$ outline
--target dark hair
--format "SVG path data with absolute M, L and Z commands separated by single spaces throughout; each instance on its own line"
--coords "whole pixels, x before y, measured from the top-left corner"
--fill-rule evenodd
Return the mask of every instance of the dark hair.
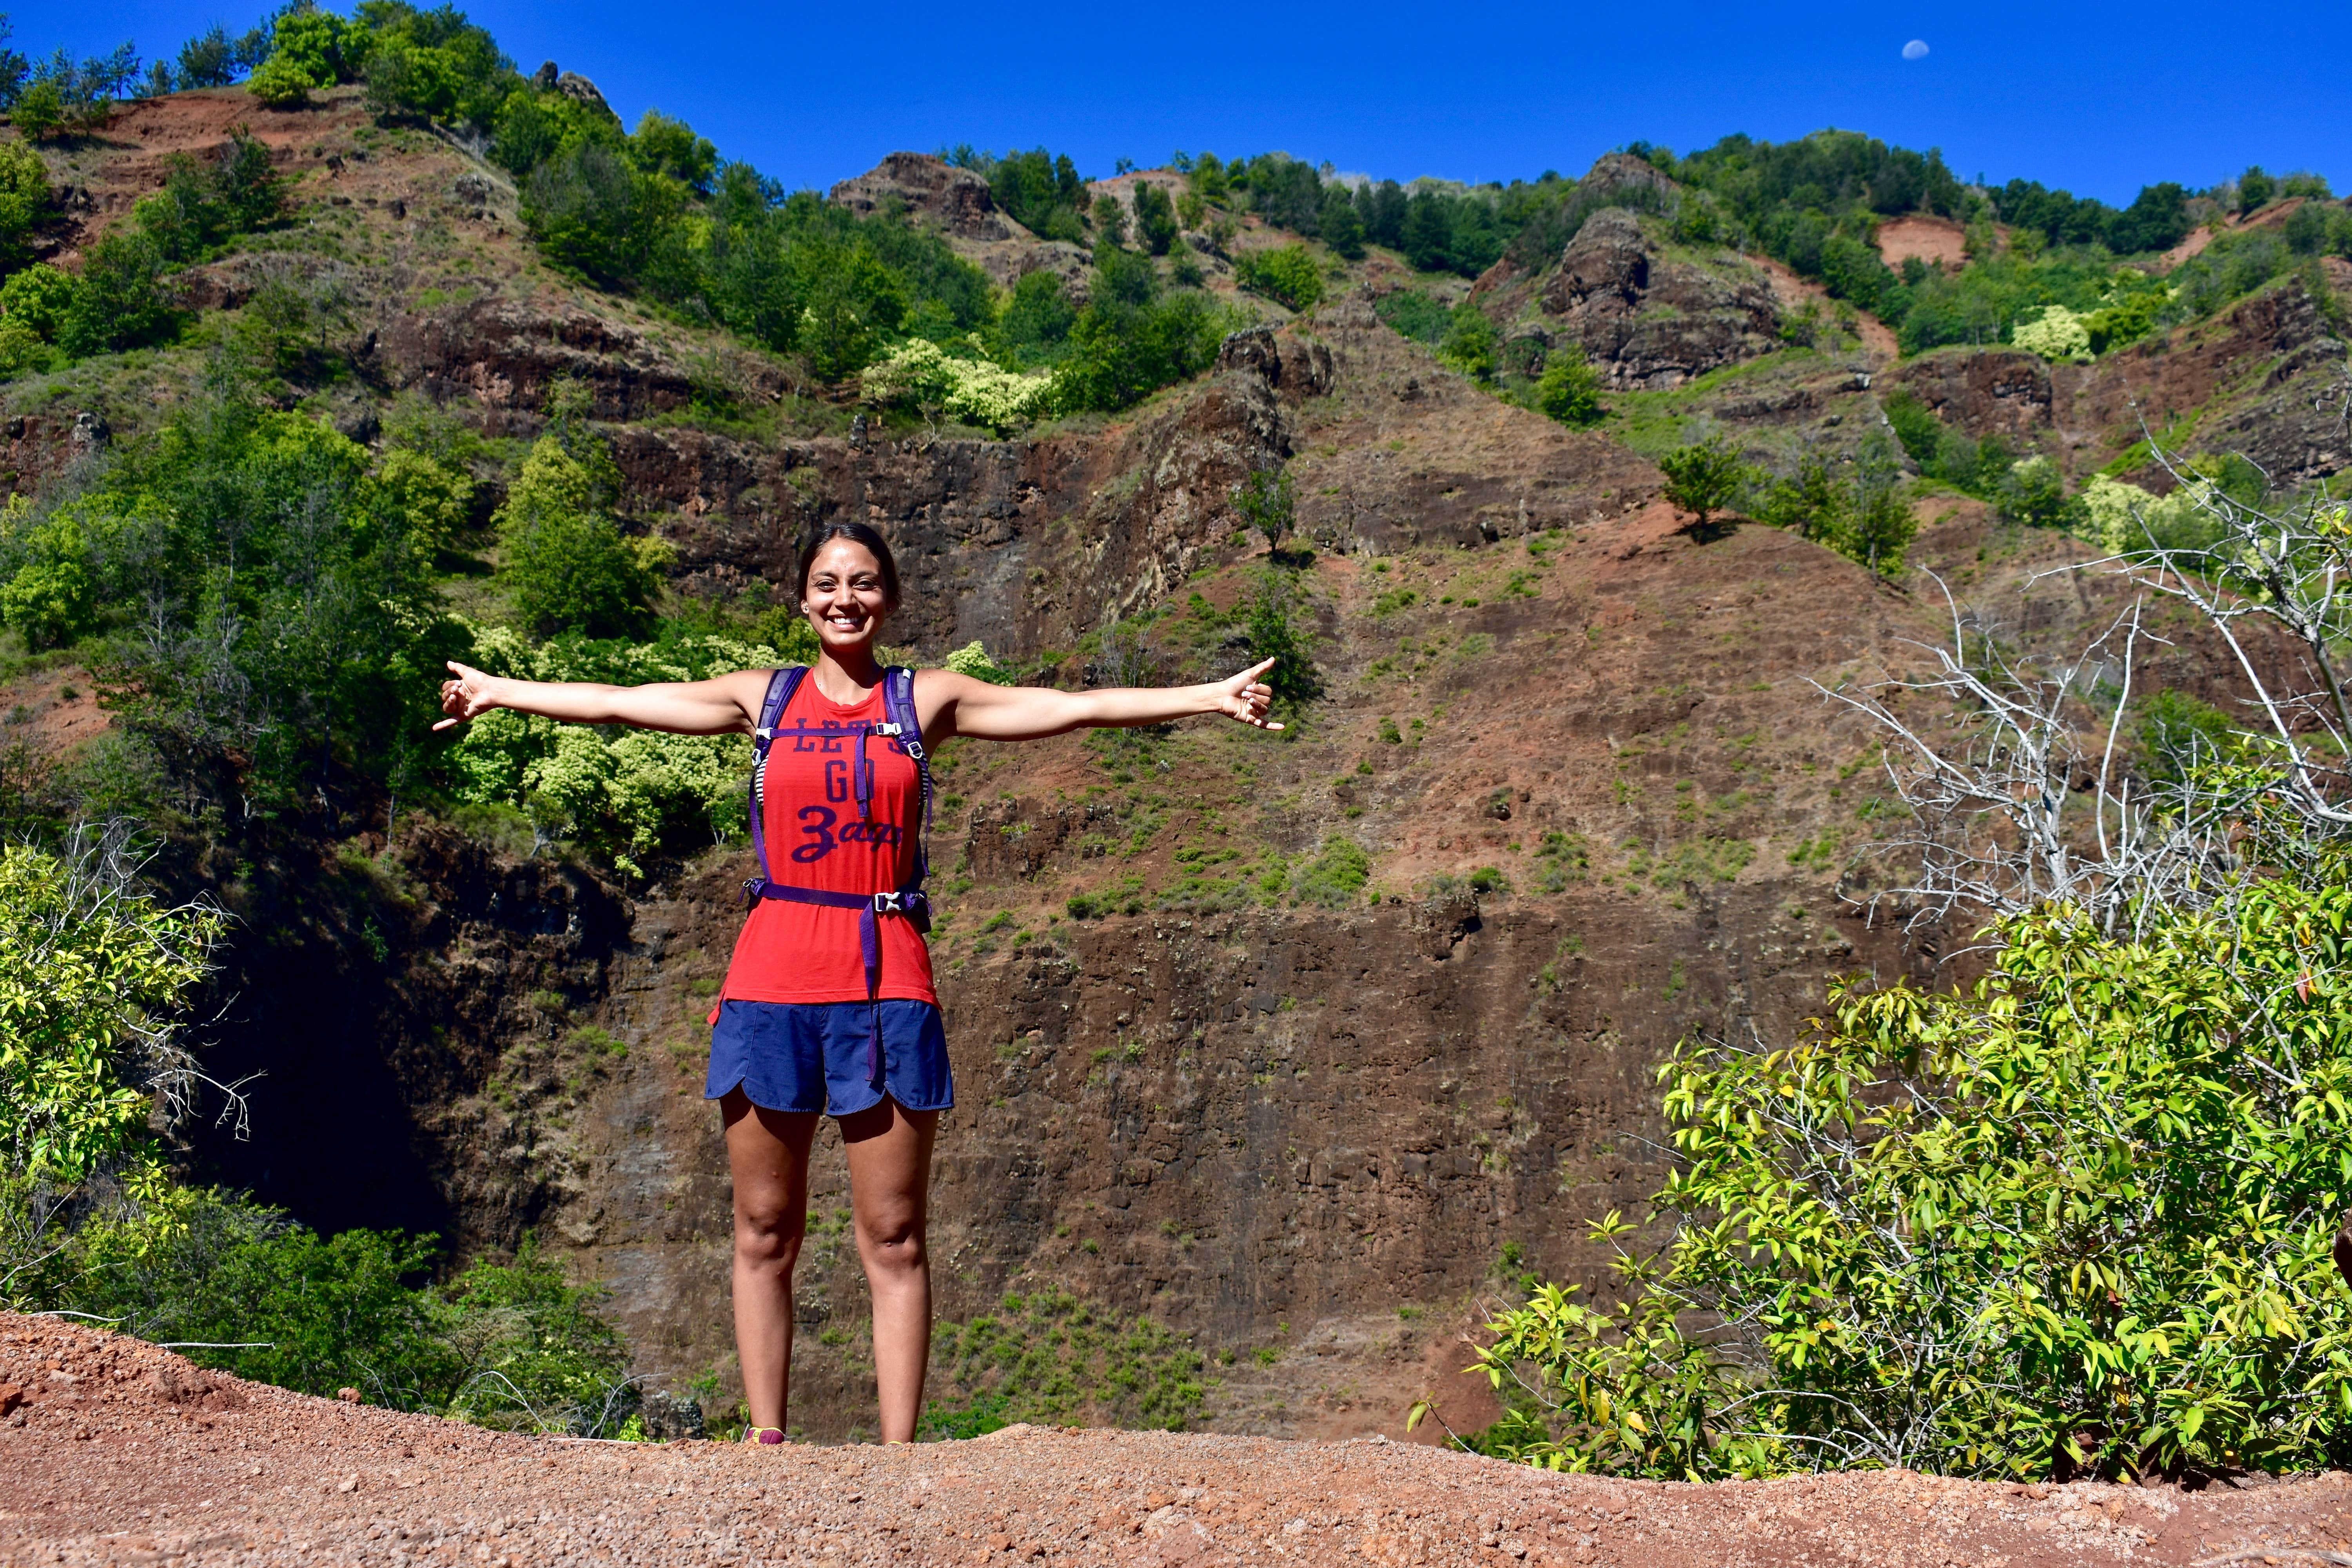
M 836 540 L 845 540 L 867 549 L 877 560 L 889 603 L 895 608 L 901 599 L 900 581 L 889 544 L 878 531 L 866 523 L 843 520 L 822 525 L 805 547 L 800 559 L 796 601 L 805 599 L 815 557 L 824 545 Z

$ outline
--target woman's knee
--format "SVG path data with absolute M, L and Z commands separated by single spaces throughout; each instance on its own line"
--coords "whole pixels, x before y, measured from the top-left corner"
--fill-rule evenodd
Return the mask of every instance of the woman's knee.
M 805 1232 L 804 1211 L 738 1203 L 735 1215 L 734 1240 L 736 1254 L 746 1260 L 791 1267 L 797 1258 Z
M 871 1266 L 899 1271 L 919 1268 L 925 1260 L 925 1226 L 922 1213 L 918 1205 L 909 1205 L 857 1219 L 857 1237 L 861 1252 Z

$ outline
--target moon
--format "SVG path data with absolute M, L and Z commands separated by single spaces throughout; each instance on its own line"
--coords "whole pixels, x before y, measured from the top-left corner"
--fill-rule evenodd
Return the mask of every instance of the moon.
M 1925 41 L 1916 38 L 1906 43 L 1901 49 L 1901 58 L 1907 61 L 1914 61 L 1926 58 L 1929 52 L 1929 47 Z

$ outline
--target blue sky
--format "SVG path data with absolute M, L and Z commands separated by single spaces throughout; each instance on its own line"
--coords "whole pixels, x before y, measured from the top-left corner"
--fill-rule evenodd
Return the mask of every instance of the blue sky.
M 2169 5 L 1686 5 L 1653 11 L 1521 5 L 1228 6 L 622 4 L 610 0 L 486 0 L 465 6 L 527 71 L 548 58 L 593 78 L 628 121 L 649 106 L 688 120 L 721 149 L 793 185 L 827 185 L 901 148 L 1048 146 L 1101 175 L 1122 155 L 1152 165 L 1178 148 L 1230 154 L 1275 149 L 1379 176 L 1496 179 L 1580 172 L 1598 153 L 1637 138 L 1687 151 L 1737 131 L 1776 141 L 1832 124 L 1915 147 L 1939 146 L 1962 178 L 2027 176 L 2118 203 L 2157 179 L 2209 184 L 2258 161 L 2274 172 L 2315 169 L 2341 194 L 2352 185 L 2352 117 L 2342 113 L 2342 69 L 2352 54 L 2352 11 L 2296 0 L 2248 11 Z M 11 8 L 17 47 L 97 52 L 131 38 L 152 58 L 215 19 L 248 26 L 261 8 L 194 0 L 46 1 Z M 1930 46 L 1922 60 L 1901 58 L 1911 38 Z

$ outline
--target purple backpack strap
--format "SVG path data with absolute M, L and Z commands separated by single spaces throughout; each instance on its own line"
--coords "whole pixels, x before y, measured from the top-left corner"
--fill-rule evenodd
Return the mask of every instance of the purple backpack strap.
M 759 884 L 746 884 L 747 906 L 759 896 L 756 888 L 772 881 L 765 839 L 762 805 L 766 759 L 781 717 L 807 671 L 806 666 L 781 667 L 772 672 L 753 735 L 754 755 L 749 784 L 749 826 L 760 869 Z
M 915 671 L 909 667 L 890 667 L 885 670 L 884 689 L 886 721 L 898 727 L 898 740 L 902 752 L 917 763 L 924 811 L 924 827 L 927 833 L 931 818 L 932 782 L 913 690 Z

